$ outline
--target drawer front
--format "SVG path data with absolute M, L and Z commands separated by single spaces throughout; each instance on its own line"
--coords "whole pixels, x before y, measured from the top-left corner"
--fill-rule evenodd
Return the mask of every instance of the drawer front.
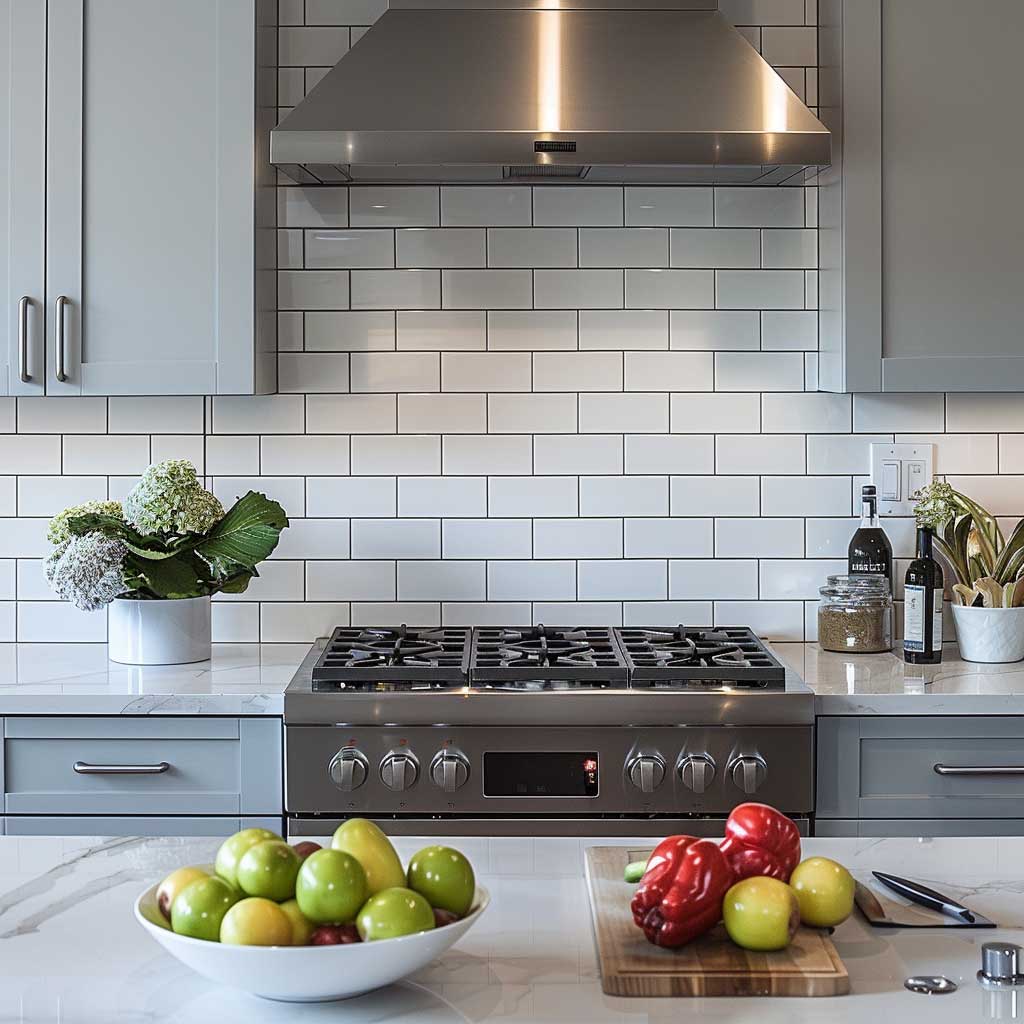
M 4 724 L 5 813 L 49 815 L 272 815 L 281 813 L 281 724 L 279 719 L 186 718 L 176 719 L 122 717 L 114 718 L 8 718 Z
M 912 838 L 1024 836 L 1024 819 L 941 819 L 932 818 L 903 820 L 885 819 L 817 819 L 814 824 L 814 837 L 827 838 L 847 837 L 858 838 L 887 838 L 891 837 Z
M 816 812 L 819 819 L 1024 819 L 1024 718 L 948 717 L 881 717 L 873 718 L 819 718 L 818 723 Z
M 178 817 L 124 816 L 120 817 L 100 816 L 8 816 L 5 821 L 7 836 L 73 836 L 194 837 L 226 837 L 243 828 L 258 827 L 268 829 L 282 835 L 282 819 L 276 816 L 256 817 L 206 817 L 186 816 Z

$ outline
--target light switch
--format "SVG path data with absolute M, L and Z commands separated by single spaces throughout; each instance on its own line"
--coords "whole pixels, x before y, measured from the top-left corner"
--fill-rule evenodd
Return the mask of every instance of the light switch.
M 882 474 L 879 495 L 882 500 L 891 501 L 899 501 L 901 496 L 900 461 L 888 460 L 882 463 Z
M 924 488 L 931 481 L 926 476 L 926 468 L 924 460 L 910 460 L 906 461 L 907 485 L 906 494 L 912 498 L 916 493 Z

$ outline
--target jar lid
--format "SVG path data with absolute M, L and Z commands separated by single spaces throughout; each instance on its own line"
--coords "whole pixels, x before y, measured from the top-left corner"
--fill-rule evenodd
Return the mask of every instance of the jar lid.
M 867 599 L 871 598 L 888 597 L 891 593 L 889 580 L 882 574 L 837 574 L 827 576 L 826 586 L 820 588 L 820 595 L 827 597 L 847 597 Z

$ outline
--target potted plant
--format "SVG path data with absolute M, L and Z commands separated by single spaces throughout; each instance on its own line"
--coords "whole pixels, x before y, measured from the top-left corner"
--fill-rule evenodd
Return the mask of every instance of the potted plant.
M 177 664 L 206 660 L 211 656 L 210 598 L 215 592 L 243 593 L 257 572 L 256 566 L 273 552 L 288 521 L 281 506 L 260 493 L 249 491 L 226 512 L 218 498 L 201 485 L 191 461 L 173 459 L 150 466 L 123 502 L 95 501 L 65 509 L 50 522 L 47 536 L 54 549 L 44 562 L 46 575 L 54 592 L 87 612 L 110 606 L 108 626 L 110 660 L 132 664 Z
M 1006 539 L 996 519 L 980 505 L 943 482 L 936 482 L 920 491 L 915 509 L 917 524 L 933 530 L 935 544 L 956 580 L 952 587 L 953 600 L 952 609 L 961 655 L 965 660 L 989 663 L 1015 662 L 1024 659 L 1024 519 L 1017 523 Z

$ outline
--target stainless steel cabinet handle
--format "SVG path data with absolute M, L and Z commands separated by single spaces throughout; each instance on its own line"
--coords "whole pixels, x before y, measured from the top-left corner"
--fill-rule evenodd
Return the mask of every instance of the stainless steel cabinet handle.
M 937 763 L 933 769 L 935 773 L 941 776 L 1013 776 L 1024 775 L 1024 765 L 1010 766 L 954 766 Z
M 155 764 L 141 764 L 137 765 L 123 764 L 92 764 L 80 761 L 76 761 L 73 765 L 73 769 L 77 774 L 88 775 L 128 775 L 161 774 L 167 772 L 171 766 L 168 762 L 161 761 Z
M 19 347 L 19 378 L 24 383 L 29 383 L 32 379 L 28 369 L 28 329 L 29 309 L 31 305 L 31 300 L 29 296 L 22 296 L 19 302 L 19 333 L 18 337 Z
M 65 319 L 64 312 L 65 306 L 70 305 L 70 301 L 66 296 L 60 295 L 56 301 L 56 353 L 57 357 L 56 378 L 59 382 L 65 382 L 69 379 L 66 372 L 65 331 Z

